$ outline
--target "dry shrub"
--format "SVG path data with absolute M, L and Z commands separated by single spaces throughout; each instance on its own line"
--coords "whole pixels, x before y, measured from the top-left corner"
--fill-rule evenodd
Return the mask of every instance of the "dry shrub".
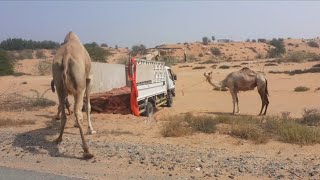
M 38 70 L 39 75 L 43 76 L 45 75 L 49 75 L 51 73 L 51 69 L 52 65 L 51 62 L 44 60 L 39 60 L 38 64 L 36 66 L 37 72 Z
M 205 69 L 207 67 L 203 66 L 199 66 L 191 68 L 195 70 L 198 69 Z
M 216 130 L 217 121 L 212 117 L 210 116 L 193 116 L 192 114 L 188 113 L 185 116 L 185 120 L 186 120 L 193 131 L 198 132 L 210 133 L 214 133 Z
M 200 64 L 212 64 L 217 62 L 211 59 L 203 62 L 198 63 Z
M 16 120 L 5 118 L 7 119 L 0 119 L 0 127 L 10 127 L 15 126 L 30 125 L 35 124 L 35 121 L 33 120 Z
M 216 64 L 215 64 L 210 67 L 215 69 L 217 66 Z
M 269 73 L 278 74 L 285 74 L 294 75 L 298 74 L 311 73 L 320 73 L 320 68 L 316 67 L 318 68 L 313 67 L 312 68 L 306 69 L 298 69 L 290 71 L 269 71 Z
M 282 116 L 268 116 L 262 117 L 241 115 L 237 116 L 231 115 L 218 115 L 214 117 L 210 116 L 195 116 L 190 113 L 184 115 L 172 116 L 165 119 L 166 122 L 162 128 L 161 133 L 163 137 L 176 137 L 189 135 L 195 132 L 214 133 L 217 129 L 219 127 L 218 131 L 223 134 L 228 134 L 228 135 L 252 141 L 257 144 L 268 142 L 271 138 L 277 140 L 287 143 L 291 143 L 305 145 L 320 143 L 320 127 L 311 127 L 307 124 L 319 125 L 320 110 L 305 110 L 305 112 L 302 119 L 292 119 L 289 112 L 282 113 Z M 224 126 L 216 126 L 219 124 L 224 124 Z
M 301 123 L 311 126 L 319 126 L 320 124 L 320 110 L 318 109 L 304 109 L 303 116 L 302 114 L 302 119 Z
M 43 50 L 37 50 L 35 54 L 36 58 L 39 59 L 45 59 L 46 58 L 45 54 Z
M 287 143 L 291 143 L 305 145 L 320 143 L 320 129 L 315 127 L 309 127 L 298 123 L 298 122 L 290 120 L 285 120 L 278 124 L 277 133 L 279 136 L 279 140 Z
M 237 137 L 254 141 L 256 143 L 265 143 L 271 138 L 287 143 L 291 143 L 305 145 L 311 144 L 320 143 L 320 127 L 309 127 L 302 123 L 303 121 L 299 119 L 294 119 L 289 117 L 287 113 L 281 117 L 279 116 L 268 116 L 264 117 L 248 116 L 229 116 L 225 115 L 221 116 L 216 116 L 215 119 L 218 122 L 222 124 L 227 124 L 231 125 L 231 129 L 228 131 L 226 131 L 229 135 Z
M 311 66 L 315 68 L 320 68 L 320 64 L 316 64 L 316 65 Z
M 310 88 L 303 86 L 299 86 L 295 88 L 294 91 L 297 92 L 303 92 L 311 90 L 310 89 Z
M 269 139 L 268 135 L 265 134 L 262 128 L 254 124 L 237 124 L 232 126 L 230 133 L 231 136 L 235 136 L 243 139 L 250 140 L 258 144 L 265 143 L 269 141 Z
M 179 66 L 179 68 L 191 67 L 193 66 L 187 65 L 181 65 L 183 66 Z
M 41 95 L 38 90 L 30 90 L 35 93 L 33 97 L 29 97 L 21 95 L 22 94 L 13 93 L 1 96 L 0 99 L 0 111 L 23 111 L 28 110 L 26 111 L 36 110 L 40 108 L 43 108 L 56 105 L 55 101 L 50 100 L 45 97 L 44 98 L 45 93 L 49 90 L 44 91 Z
M 214 133 L 216 130 L 216 126 L 217 122 L 213 117 L 209 116 L 195 116 L 190 113 L 185 113 L 187 114 L 181 115 L 171 116 L 164 119 L 166 121 L 167 121 L 163 126 L 161 131 L 161 135 L 164 137 L 176 137 L 190 135 L 194 132 Z
M 272 63 L 266 63 L 265 66 L 278 66 L 278 64 Z
M 183 116 L 172 116 L 166 118 L 165 121 L 167 121 L 163 126 L 160 133 L 164 137 L 179 137 L 188 135 L 192 134 L 192 131 L 190 127 L 188 127 L 188 126 L 184 120 Z
M 239 68 L 243 66 L 240 65 L 235 65 L 231 67 L 235 68 Z
M 223 65 L 218 68 L 223 69 L 229 69 L 230 67 L 231 66 Z

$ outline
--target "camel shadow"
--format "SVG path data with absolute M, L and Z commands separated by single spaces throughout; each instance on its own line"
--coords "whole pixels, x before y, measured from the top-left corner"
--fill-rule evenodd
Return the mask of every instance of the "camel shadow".
M 247 114 L 234 114 L 230 112 L 211 112 L 203 111 L 199 113 L 201 113 L 211 115 L 227 116 L 244 116 L 242 117 L 250 116 Z
M 58 137 L 58 130 L 60 126 L 60 121 L 52 120 L 45 123 L 46 127 L 29 131 L 18 134 L 15 138 L 12 145 L 14 147 L 19 147 L 23 149 L 23 151 L 28 152 L 32 154 L 48 154 L 52 157 L 61 157 L 75 159 L 83 159 L 80 157 L 72 156 L 59 152 L 59 150 L 58 146 L 54 140 L 50 140 L 45 137 L 51 137 L 53 136 Z M 47 118 L 52 118 L 51 116 L 47 116 Z M 43 116 L 44 118 L 44 115 L 37 115 L 39 116 Z

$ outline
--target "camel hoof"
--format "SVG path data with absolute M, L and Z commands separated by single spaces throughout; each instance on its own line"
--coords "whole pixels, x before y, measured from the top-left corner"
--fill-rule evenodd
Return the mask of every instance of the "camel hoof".
M 59 144 L 62 140 L 62 138 L 58 137 L 55 142 L 57 143 L 55 144 Z
M 55 117 L 56 120 L 60 120 L 60 117 L 58 116 Z
M 94 157 L 94 155 L 90 153 L 83 153 L 83 158 L 86 159 L 90 159 Z
M 79 124 L 76 123 L 75 125 L 74 123 L 74 127 L 79 128 L 80 127 Z
M 88 134 L 92 135 L 98 133 L 94 130 L 92 130 L 88 129 Z

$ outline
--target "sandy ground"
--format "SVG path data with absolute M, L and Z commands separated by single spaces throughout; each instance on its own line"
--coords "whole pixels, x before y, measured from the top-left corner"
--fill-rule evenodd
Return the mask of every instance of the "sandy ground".
M 189 136 L 177 138 L 164 138 L 159 134 L 162 124 L 161 117 L 188 112 L 199 114 L 209 114 L 230 113 L 232 109 L 232 103 L 230 93 L 213 91 L 211 85 L 204 81 L 203 72 L 212 71 L 216 80 L 222 80 L 228 73 L 238 68 L 224 69 L 212 69 L 210 65 L 188 64 L 193 67 L 178 68 L 181 64 L 172 68 L 179 78 L 176 84 L 176 97 L 172 108 L 160 107 L 153 118 L 142 117 L 138 118 L 131 115 L 107 114 L 92 114 L 93 126 L 98 133 L 94 135 L 86 135 L 88 144 L 95 156 L 92 160 L 83 160 L 80 136 L 78 130 L 73 127 L 74 117 L 69 117 L 62 144 L 57 145 L 53 142 L 58 135 L 59 121 L 54 120 L 56 106 L 30 111 L 16 110 L 0 111 L 0 119 L 29 120 L 34 120 L 36 124 L 13 127 L 0 127 L 0 166 L 13 167 L 89 179 L 235 179 L 266 179 L 270 178 L 303 179 L 320 179 L 320 145 L 303 146 L 288 144 L 272 141 L 266 144 L 256 145 L 251 142 L 216 133 L 207 135 L 199 133 Z M 268 111 L 268 115 L 276 115 L 286 111 L 290 112 L 292 117 L 300 117 L 304 108 L 320 108 L 319 100 L 320 92 L 312 92 L 319 85 L 320 74 L 304 74 L 291 76 L 284 74 L 269 74 L 269 70 L 289 70 L 310 68 L 315 62 L 298 64 L 283 64 L 279 66 L 264 67 L 264 71 L 269 82 L 270 104 Z M 10 76 L 1 78 L 0 94 L 4 95 L 15 92 L 28 96 L 34 95 L 29 89 L 35 89 L 42 93 L 50 87 L 51 76 L 24 75 L 17 77 Z M 256 90 L 240 93 L 239 97 L 241 114 L 258 115 L 261 105 L 260 98 Z M 246 65 L 254 70 L 262 70 L 264 63 L 250 62 Z M 311 87 L 310 91 L 297 93 L 292 90 L 298 86 L 304 86 Z M 44 95 L 50 99 L 57 101 L 56 94 L 49 92 Z M 237 65 L 242 62 L 219 63 L 218 65 Z M 192 70 L 194 66 L 206 66 L 206 69 Z M 32 66 L 28 61 L 24 61 L 22 69 L 27 65 Z

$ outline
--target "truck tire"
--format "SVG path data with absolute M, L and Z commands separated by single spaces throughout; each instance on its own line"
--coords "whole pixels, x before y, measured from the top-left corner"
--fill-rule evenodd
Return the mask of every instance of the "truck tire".
M 168 96 L 167 99 L 167 105 L 166 103 L 167 107 L 172 107 L 173 101 L 173 96 L 171 92 L 169 92 L 167 96 Z
M 153 117 L 152 116 L 154 112 L 154 108 L 152 103 L 151 102 L 147 102 L 145 113 L 145 116 L 149 117 Z

